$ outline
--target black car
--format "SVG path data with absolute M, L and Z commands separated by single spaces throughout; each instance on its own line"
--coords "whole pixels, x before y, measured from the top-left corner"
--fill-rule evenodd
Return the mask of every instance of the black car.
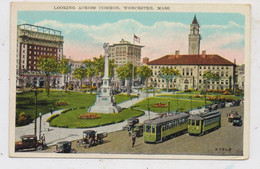
M 237 117 L 234 117 L 233 120 L 233 126 L 242 126 L 243 122 L 242 121 L 241 116 Z
M 56 150 L 53 152 L 60 153 L 76 153 L 76 152 L 75 150 L 71 148 L 72 143 L 68 141 L 60 141 L 62 142 L 58 142 L 56 145 Z

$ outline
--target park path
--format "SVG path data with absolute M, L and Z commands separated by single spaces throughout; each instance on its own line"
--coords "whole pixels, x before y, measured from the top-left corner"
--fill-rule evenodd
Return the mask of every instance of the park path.
M 42 116 L 41 123 L 41 128 L 42 134 L 45 134 L 46 142 L 48 146 L 53 145 L 54 145 L 58 142 L 63 141 L 71 141 L 79 139 L 81 139 L 84 130 L 94 130 L 98 132 L 98 133 L 102 132 L 106 132 L 109 133 L 121 130 L 126 125 L 127 121 L 122 121 L 124 122 L 104 126 L 89 128 L 83 128 L 79 129 L 75 128 L 65 128 L 51 127 L 48 122 L 46 122 L 47 118 L 51 116 L 51 113 L 47 113 Z M 20 127 L 16 127 L 15 130 L 15 141 L 20 140 L 20 136 L 24 135 L 33 134 L 34 134 L 34 122 L 28 125 Z M 119 104 L 118 105 L 123 108 L 128 108 L 142 100 L 146 98 L 146 96 L 142 96 L 144 97 L 135 98 L 126 101 Z M 149 114 L 150 114 L 150 118 L 152 118 L 157 117 L 157 113 L 151 112 L 148 114 L 148 111 L 145 111 L 145 115 L 138 117 L 140 123 L 149 118 Z M 39 136 L 40 118 L 37 118 L 37 136 Z M 53 112 L 53 114 L 60 114 L 62 110 L 58 110 Z

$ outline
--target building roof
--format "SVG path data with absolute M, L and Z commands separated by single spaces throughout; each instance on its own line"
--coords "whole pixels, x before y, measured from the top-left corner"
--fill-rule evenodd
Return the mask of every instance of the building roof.
M 235 64 L 224 58 L 216 54 L 209 54 L 204 56 L 202 55 L 177 55 L 177 58 L 176 55 L 166 55 L 158 59 L 156 59 L 147 63 L 149 65 L 231 65 L 229 66 L 235 65 Z
M 196 15 L 195 15 L 193 20 L 192 23 L 193 24 L 198 24 L 196 17 Z

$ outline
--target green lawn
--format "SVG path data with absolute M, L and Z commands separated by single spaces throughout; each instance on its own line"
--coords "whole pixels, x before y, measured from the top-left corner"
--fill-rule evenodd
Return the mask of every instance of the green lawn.
M 119 95 L 115 95 L 115 100 L 117 104 L 121 103 L 128 100 L 132 98 L 134 98 L 139 97 L 137 95 L 133 95 L 127 96 L 127 94 L 117 94 Z
M 168 107 L 164 108 L 157 108 L 152 106 L 152 105 L 160 102 L 168 105 L 168 101 L 170 98 L 170 111 L 174 111 L 177 110 L 177 106 L 178 104 L 178 109 L 182 109 L 182 111 L 184 111 L 189 110 L 194 108 L 203 107 L 205 103 L 204 100 L 193 100 L 191 106 L 191 102 L 190 99 L 178 99 L 178 100 L 174 98 L 155 97 L 150 97 L 149 100 L 149 105 L 148 102 L 148 98 L 134 105 L 135 108 L 139 108 L 141 109 L 148 110 L 148 106 L 149 106 L 151 111 L 156 112 L 168 112 Z M 210 104 L 213 102 L 207 101 L 206 104 Z
M 85 107 L 86 108 L 94 104 L 96 99 L 96 95 L 94 94 L 91 95 L 88 93 L 69 91 L 68 92 L 62 91 L 55 91 L 51 90 L 49 98 L 46 93 L 46 92 L 43 91 L 38 93 L 37 100 L 37 113 L 42 112 L 40 113 L 45 114 L 51 111 L 51 108 L 54 108 L 54 110 L 58 110 L 62 109 L 73 108 Z M 25 112 L 27 114 L 31 116 L 31 120 L 27 122 L 27 124 L 31 122 L 35 117 L 35 94 L 32 92 L 25 92 L 21 93 L 16 94 L 16 117 L 18 117 L 21 112 Z M 131 97 L 137 97 L 136 95 L 130 96 L 120 94 L 115 96 L 116 103 L 120 103 L 127 100 L 131 99 Z M 65 102 L 69 104 L 67 105 L 61 105 L 59 106 L 55 104 L 58 102 Z M 26 124 L 21 124 L 24 125 Z
M 71 91 L 67 93 L 63 91 L 64 92 L 56 91 L 52 91 L 51 90 L 49 98 L 44 91 L 39 93 L 38 94 L 37 108 L 37 112 L 42 112 L 42 114 L 44 114 L 50 112 L 52 107 L 56 110 L 67 108 L 87 107 L 94 104 L 96 97 L 96 95 L 92 95 L 84 93 L 77 92 L 73 92 Z M 19 114 L 20 112 L 24 112 L 30 114 L 34 119 L 35 115 L 35 97 L 34 93 L 30 92 L 25 92 L 16 95 L 16 113 Z M 67 105 L 63 105 L 59 106 L 55 104 L 58 102 L 65 102 L 69 104 Z
M 99 113 L 97 114 L 101 116 L 101 118 L 95 119 L 78 119 L 77 117 L 82 114 L 86 113 L 87 110 L 85 109 L 80 109 L 76 110 L 72 110 L 65 113 L 60 114 L 59 116 L 55 118 L 50 122 L 50 126 L 57 127 L 76 128 L 85 128 L 101 126 L 121 122 L 132 117 L 137 117 L 143 115 L 144 113 L 143 111 L 137 110 L 125 109 L 123 110 L 119 113 L 113 113 L 107 114 Z

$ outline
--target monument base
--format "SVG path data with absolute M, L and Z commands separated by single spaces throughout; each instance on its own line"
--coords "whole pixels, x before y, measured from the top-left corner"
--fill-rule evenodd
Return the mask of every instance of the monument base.
M 100 97 L 97 96 L 96 102 L 93 106 L 89 107 L 88 112 L 97 113 L 119 113 L 121 111 L 121 107 L 120 107 L 114 103 L 113 99 L 110 97 L 109 96 L 107 97 L 102 96 Z

